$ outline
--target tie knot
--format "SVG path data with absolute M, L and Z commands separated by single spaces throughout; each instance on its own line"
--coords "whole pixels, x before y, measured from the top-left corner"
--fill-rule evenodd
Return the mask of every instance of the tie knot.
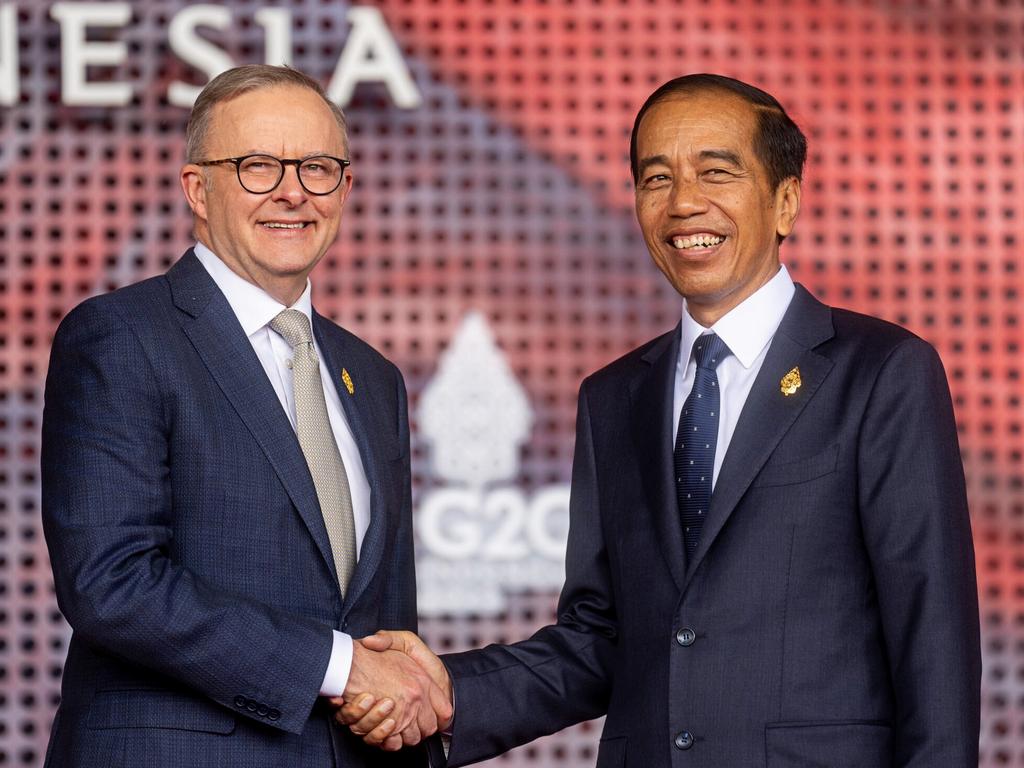
M 699 336 L 695 341 L 692 352 L 698 368 L 703 368 L 715 370 L 720 362 L 731 353 L 724 341 L 715 334 L 711 333 Z
M 310 323 L 308 317 L 300 311 L 293 309 L 287 309 L 282 311 L 270 321 L 270 327 L 282 336 L 292 348 L 304 343 L 309 345 L 313 340 Z

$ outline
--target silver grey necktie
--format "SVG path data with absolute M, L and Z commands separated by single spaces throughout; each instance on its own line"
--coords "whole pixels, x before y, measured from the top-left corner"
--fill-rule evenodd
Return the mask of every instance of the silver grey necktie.
M 279 313 L 270 323 L 270 327 L 282 336 L 293 349 L 293 383 L 298 439 L 312 477 L 329 538 L 342 592 L 346 592 L 356 561 L 355 528 L 351 494 L 345 467 L 329 422 L 319 364 L 314 347 L 310 322 L 306 315 L 297 310 L 288 309 Z

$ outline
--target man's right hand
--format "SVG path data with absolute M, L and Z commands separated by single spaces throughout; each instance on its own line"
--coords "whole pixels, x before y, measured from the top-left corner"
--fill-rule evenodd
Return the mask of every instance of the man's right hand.
M 450 685 L 446 671 L 440 661 L 412 633 L 393 633 L 397 635 L 409 635 L 423 648 L 408 654 L 405 649 L 414 645 L 409 639 L 374 636 L 354 642 L 352 667 L 343 698 L 332 701 L 341 708 L 338 714 L 339 721 L 347 724 L 368 743 L 391 750 L 417 743 L 449 724 L 452 716 Z M 444 676 L 438 676 L 438 666 Z
M 353 672 L 343 700 L 333 700 L 339 709 L 336 715 L 339 722 L 348 726 L 367 743 L 391 751 L 414 744 L 437 731 L 448 727 L 453 716 L 451 683 L 445 664 L 412 632 L 383 630 L 354 643 Z M 404 663 L 417 669 L 406 681 L 408 666 L 395 667 L 401 682 L 421 681 L 425 674 L 431 682 L 426 688 L 427 698 L 418 698 L 419 712 L 413 717 L 409 716 L 407 705 L 383 692 L 384 688 L 371 679 L 362 687 L 362 679 L 354 677 L 357 662 L 368 658 L 371 665 L 373 654 L 384 658 L 378 660 L 390 666 L 394 655 L 401 657 Z

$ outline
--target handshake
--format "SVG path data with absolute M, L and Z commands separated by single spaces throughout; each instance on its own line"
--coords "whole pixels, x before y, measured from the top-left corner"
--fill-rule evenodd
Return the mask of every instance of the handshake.
M 437 656 L 413 632 L 381 630 L 375 634 L 353 642 L 353 659 L 349 679 L 343 696 L 331 699 L 336 719 L 369 744 L 391 752 L 413 745 L 450 725 L 453 716 L 452 687 L 447 669 Z

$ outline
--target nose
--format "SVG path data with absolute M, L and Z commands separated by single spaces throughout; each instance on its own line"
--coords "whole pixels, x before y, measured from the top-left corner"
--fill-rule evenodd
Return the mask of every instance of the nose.
M 674 178 L 669 201 L 669 213 L 674 216 L 686 217 L 705 212 L 708 207 L 707 201 L 700 187 L 699 182 L 695 179 L 686 178 L 680 175 Z
M 298 167 L 295 165 L 286 165 L 282 179 L 272 193 L 274 199 L 284 201 L 291 205 L 297 205 L 305 200 L 308 194 L 301 184 L 298 177 Z

